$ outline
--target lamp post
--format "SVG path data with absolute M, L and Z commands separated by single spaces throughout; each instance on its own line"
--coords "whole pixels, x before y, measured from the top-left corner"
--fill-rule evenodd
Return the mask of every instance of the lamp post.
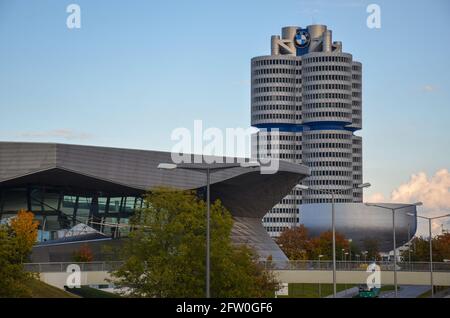
M 335 223 L 335 196 L 344 192 L 350 191 L 354 189 L 370 187 L 370 183 L 363 183 L 351 188 L 335 190 L 321 189 L 311 188 L 308 186 L 299 184 L 297 187 L 298 189 L 307 190 L 312 190 L 331 195 L 332 207 L 332 243 L 333 265 L 333 297 L 335 298 L 337 293 L 336 282 L 336 246 Z
M 353 240 L 349 238 L 347 241 L 348 241 L 348 259 L 351 263 L 352 259 L 352 244 Z
M 168 170 L 181 169 L 198 171 L 206 173 L 207 200 L 206 231 L 206 298 L 210 298 L 210 230 L 210 182 L 211 172 L 228 169 L 241 167 L 244 168 L 252 168 L 261 166 L 258 162 L 241 162 L 243 163 L 221 164 L 214 164 L 202 163 L 198 164 L 184 163 L 180 164 L 168 163 L 160 163 L 157 168 L 159 169 Z
M 363 251 L 362 253 L 364 256 L 364 262 L 367 262 L 367 257 L 368 251 Z
M 429 238 L 429 251 L 430 271 L 430 277 L 431 295 L 432 299 L 434 297 L 434 293 L 433 270 L 433 266 L 432 245 L 432 222 L 433 220 L 447 217 L 450 217 L 450 214 L 445 214 L 447 215 L 443 215 L 435 217 L 429 217 L 421 216 L 417 215 L 418 218 L 422 218 L 423 219 L 428 220 Z M 413 214 L 409 213 L 406 214 L 414 216 Z
M 404 205 L 399 207 L 393 208 L 377 204 L 371 203 L 366 203 L 366 205 L 380 208 L 389 210 L 392 212 L 392 216 L 393 238 L 393 255 L 394 260 L 393 264 L 394 268 L 394 283 L 395 293 L 395 297 L 396 299 L 398 295 L 397 280 L 397 255 L 396 238 L 395 217 L 395 212 L 398 210 L 409 207 L 422 205 L 422 202 L 416 202 L 418 203 Z
M 319 270 L 320 271 L 321 269 L 321 258 L 325 255 L 320 254 L 319 256 L 318 254 Z M 321 282 L 319 277 L 319 298 L 321 298 Z

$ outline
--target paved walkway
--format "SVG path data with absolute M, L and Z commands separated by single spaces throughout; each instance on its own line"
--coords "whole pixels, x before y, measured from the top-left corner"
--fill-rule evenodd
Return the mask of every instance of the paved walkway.
M 398 294 L 398 298 L 416 298 L 427 291 L 430 290 L 430 286 L 406 285 L 401 285 L 403 286 L 399 286 Z M 382 292 L 379 297 L 380 298 L 394 298 L 395 296 L 395 292 L 393 291 L 389 291 L 385 292 Z

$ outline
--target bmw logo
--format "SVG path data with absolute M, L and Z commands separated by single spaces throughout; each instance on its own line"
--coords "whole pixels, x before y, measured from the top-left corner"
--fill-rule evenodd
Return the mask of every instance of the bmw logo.
M 309 46 L 310 40 L 310 36 L 306 29 L 299 29 L 296 34 L 294 40 L 295 46 L 299 48 L 304 48 Z

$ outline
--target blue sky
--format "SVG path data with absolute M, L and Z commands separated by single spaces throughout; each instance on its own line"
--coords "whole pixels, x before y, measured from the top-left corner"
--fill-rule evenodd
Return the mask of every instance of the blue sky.
M 450 1 L 420 1 L 367 1 L 345 0 L 294 1 L 240 0 L 203 1 L 191 0 L 164 1 L 44 0 L 36 1 L 0 0 L 0 141 L 46 141 L 146 149 L 170 150 L 175 143 L 169 139 L 173 129 L 179 127 L 192 128 L 194 119 L 203 119 L 205 127 L 248 127 L 250 120 L 250 59 L 254 56 L 270 54 L 270 35 L 280 33 L 281 27 L 289 25 L 327 24 L 333 31 L 333 39 L 342 41 L 344 50 L 363 63 L 363 130 L 357 133 L 364 137 L 364 176 L 374 186 L 365 193 L 381 193 L 387 196 L 401 184 L 407 182 L 412 174 L 422 171 L 431 176 L 439 169 L 450 169 L 450 135 L 449 130 L 450 108 L 449 35 Z M 66 8 L 71 2 L 81 6 L 81 29 L 69 30 L 66 26 Z M 381 6 L 381 29 L 369 29 L 366 25 L 366 8 L 371 2 Z

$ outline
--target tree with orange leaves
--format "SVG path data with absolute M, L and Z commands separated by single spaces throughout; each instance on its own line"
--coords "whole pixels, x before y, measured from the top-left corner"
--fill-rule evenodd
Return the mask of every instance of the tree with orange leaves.
M 280 237 L 277 239 L 277 243 L 286 255 L 290 260 L 307 260 L 311 253 L 311 241 L 308 236 L 308 232 L 305 226 L 303 225 L 293 227 L 285 230 L 281 233 Z
M 73 259 L 73 261 L 78 262 L 92 262 L 93 260 L 93 253 L 90 247 L 86 244 L 83 244 L 78 251 L 74 252 Z
M 17 241 L 18 246 L 19 250 L 22 256 L 22 260 L 28 256 L 32 249 L 32 248 L 36 241 L 38 233 L 38 228 L 39 222 L 36 220 L 34 220 L 34 213 L 23 210 L 20 210 L 15 218 L 12 219 L 10 223 L 10 227 L 12 230 Z
M 37 230 L 38 222 L 34 220 L 33 212 L 21 211 L 7 224 L 0 224 L 0 297 L 30 297 L 31 293 L 27 284 L 29 280 L 35 278 L 32 274 L 25 271 L 23 265 L 24 260 L 28 257 L 37 238 Z

